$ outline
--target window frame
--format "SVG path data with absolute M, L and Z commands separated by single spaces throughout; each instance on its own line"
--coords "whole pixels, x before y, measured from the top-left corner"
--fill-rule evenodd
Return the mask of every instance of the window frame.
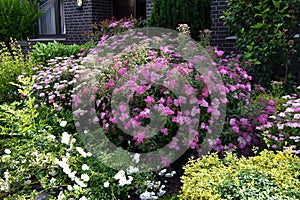
M 54 2 L 54 9 L 55 15 L 54 13 L 55 19 L 54 21 L 55 25 L 55 33 L 53 34 L 46 34 L 40 33 L 40 28 L 41 18 L 39 19 L 38 24 L 37 37 L 40 38 L 64 38 L 66 35 L 66 29 L 65 20 L 65 16 L 61 16 L 65 14 L 65 12 L 64 7 L 60 8 L 62 7 L 60 6 L 64 6 L 64 0 L 53 0 Z M 45 0 L 48 1 L 52 1 L 50 0 Z M 40 3 L 40 0 L 39 1 Z

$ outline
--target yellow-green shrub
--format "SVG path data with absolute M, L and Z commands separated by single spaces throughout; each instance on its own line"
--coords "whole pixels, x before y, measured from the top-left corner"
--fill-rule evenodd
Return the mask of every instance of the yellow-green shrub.
M 238 189 L 243 188 L 247 190 L 247 195 L 252 195 L 248 193 L 252 189 L 254 198 L 255 193 L 253 192 L 257 191 L 261 193 L 275 193 L 277 199 L 300 199 L 300 158 L 288 151 L 274 153 L 270 151 L 265 150 L 257 156 L 248 158 L 237 158 L 237 156 L 229 152 L 224 159 L 219 159 L 217 154 L 212 154 L 196 160 L 190 160 L 184 168 L 185 172 L 181 178 L 183 183 L 180 194 L 180 199 L 198 200 L 201 199 L 240 199 L 237 194 L 242 191 Z M 233 185 L 238 188 L 235 190 L 229 190 L 236 193 L 231 193 L 231 196 L 236 198 L 226 198 L 230 187 L 227 185 Z M 247 180 L 242 176 L 248 176 Z M 267 187 L 262 183 L 267 183 L 268 187 Z M 263 185 L 257 185 L 257 183 L 261 183 Z M 258 199 L 264 199 L 262 196 Z M 249 176 L 251 180 L 249 182 Z
M 17 77 L 23 73 L 31 74 L 31 68 L 33 68 L 35 64 L 28 59 L 27 59 L 25 55 L 23 54 L 22 49 L 20 45 L 16 45 L 15 41 L 12 40 L 9 45 L 9 48 L 5 43 L 1 42 L 0 43 L 0 103 L 5 102 L 11 102 L 18 99 L 18 87 L 12 84 L 13 83 L 17 83 Z

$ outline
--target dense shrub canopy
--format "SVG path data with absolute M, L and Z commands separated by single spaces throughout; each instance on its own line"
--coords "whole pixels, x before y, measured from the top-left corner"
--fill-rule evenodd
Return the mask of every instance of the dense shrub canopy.
M 230 29 L 238 37 L 237 42 L 239 49 L 246 59 L 256 64 L 250 71 L 252 74 L 255 82 L 267 86 L 270 84 L 271 80 L 280 79 L 287 80 L 288 71 L 288 66 L 299 58 L 299 50 L 295 49 L 299 47 L 299 41 L 294 38 L 295 34 L 299 33 L 300 15 L 300 0 L 289 0 L 285 1 L 279 0 L 264 0 L 260 1 L 252 0 L 230 0 L 228 2 L 230 7 L 224 14 L 223 18 Z
M 37 0 L 0 0 L 0 41 L 8 43 L 11 38 L 19 40 L 20 39 L 25 39 L 35 34 L 35 29 L 37 25 L 37 21 L 41 15 L 38 11 L 38 4 Z
M 175 29 L 178 24 L 188 24 L 191 28 L 191 35 L 195 40 L 199 39 L 199 30 L 205 29 L 209 29 L 211 24 L 210 13 L 211 0 L 192 0 L 188 1 L 184 0 L 154 0 L 154 7 L 150 17 L 149 24 L 151 26 L 167 28 L 171 29 Z

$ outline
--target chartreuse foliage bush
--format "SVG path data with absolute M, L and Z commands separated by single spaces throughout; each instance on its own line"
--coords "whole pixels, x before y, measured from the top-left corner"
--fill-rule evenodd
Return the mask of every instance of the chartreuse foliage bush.
M 298 59 L 300 51 L 296 49 L 299 45 L 300 40 L 295 40 L 294 35 L 299 33 L 300 15 L 300 0 L 289 0 L 285 1 L 281 0 L 264 0 L 260 1 L 252 0 L 229 0 L 229 9 L 224 12 L 224 16 L 222 18 L 230 29 L 237 37 L 237 44 L 240 51 L 244 56 L 245 59 L 255 64 L 254 66 L 248 69 L 253 77 L 255 83 L 258 83 L 264 86 L 269 86 L 271 80 L 282 79 L 287 81 L 289 70 L 288 68 L 291 63 L 296 57 Z
M 209 29 L 211 24 L 210 13 L 211 0 L 192 0 L 188 1 L 182 0 L 154 0 L 154 7 L 151 14 L 149 21 L 149 26 L 160 27 L 167 28 L 175 30 L 178 24 L 188 24 L 191 28 L 191 34 L 192 38 L 199 40 L 199 31 L 205 29 Z
M 38 10 L 39 6 L 37 0 L 0 0 L 0 41 L 4 42 L 8 44 L 11 38 L 19 40 L 22 39 L 27 39 L 27 37 L 33 36 L 36 32 L 37 22 L 41 14 Z
M 8 102 L 12 102 L 14 100 L 18 99 L 17 89 L 16 85 L 11 84 L 17 81 L 17 77 L 23 73 L 30 73 L 30 69 L 34 66 L 34 63 L 29 60 L 22 52 L 22 51 L 21 47 L 15 44 L 15 41 L 11 41 L 8 47 L 4 42 L 0 43 L 0 103 L 4 102 L 4 101 Z
M 276 153 L 265 150 L 257 156 L 246 159 L 245 157 L 238 158 L 235 154 L 227 153 L 225 158 L 221 159 L 215 154 L 208 155 L 196 160 L 190 160 L 184 167 L 184 175 L 181 177 L 183 184 L 180 195 L 180 199 L 198 200 L 199 199 L 262 199 L 293 199 L 295 200 L 300 198 L 300 169 L 300 158 L 288 151 L 279 151 Z

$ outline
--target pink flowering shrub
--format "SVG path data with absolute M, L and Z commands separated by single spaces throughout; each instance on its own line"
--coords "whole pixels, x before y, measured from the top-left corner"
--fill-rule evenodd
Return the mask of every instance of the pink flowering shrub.
M 88 37 L 90 41 L 94 42 L 98 42 L 101 37 L 105 35 L 111 36 L 125 31 L 134 28 L 138 28 L 142 27 L 146 25 L 146 21 L 141 19 L 136 19 L 131 16 L 128 18 L 125 17 L 119 20 L 113 17 L 112 19 L 107 19 L 99 23 L 95 23 L 90 26 L 94 29 L 93 30 L 92 32 L 87 31 L 83 34 Z
M 180 143 L 188 142 L 190 148 L 200 152 L 206 135 L 211 133 L 214 124 L 223 117 L 222 108 L 227 107 L 227 121 L 240 111 L 241 107 L 248 106 L 251 95 L 251 78 L 242 67 L 248 63 L 241 63 L 238 56 L 224 57 L 224 52 L 214 48 L 208 53 L 214 57 L 208 64 L 219 73 L 225 85 L 217 84 L 210 88 L 208 86 L 215 78 L 210 72 L 201 74 L 196 70 L 195 66 L 199 59 L 209 60 L 203 56 L 199 55 L 190 60 L 185 60 L 183 55 L 178 54 L 173 46 L 163 46 L 161 41 L 164 38 L 155 38 L 161 45 L 156 48 L 150 47 L 147 41 L 151 40 L 141 33 L 135 38 L 140 38 L 141 42 L 123 52 L 112 57 L 108 60 L 98 53 L 116 49 L 125 42 L 128 35 L 117 37 L 102 37 L 96 48 L 91 49 L 89 57 L 94 59 L 97 64 L 105 63 L 105 67 L 101 67 L 97 89 L 97 95 L 91 97 L 96 103 L 96 109 L 97 117 L 92 120 L 106 129 L 107 137 L 116 144 L 131 151 L 142 152 L 147 152 L 161 148 L 167 145 L 168 149 L 180 150 Z M 223 133 L 221 138 L 213 138 L 208 140 L 210 147 L 215 150 L 222 152 L 229 150 L 238 145 L 237 140 L 241 133 L 236 130 Z M 177 96 L 172 89 L 176 89 L 176 79 L 172 80 L 171 78 L 176 72 L 188 79 L 188 84 L 180 88 L 184 96 Z M 158 130 L 135 129 L 139 126 L 146 127 L 152 120 L 158 123 L 166 119 L 166 123 Z M 111 104 L 115 95 L 129 97 L 129 104 L 126 98 L 116 108 L 112 108 Z M 76 107 L 81 108 L 80 103 L 86 94 L 79 94 L 74 102 Z M 187 104 L 191 106 L 190 112 L 182 112 L 181 107 Z M 142 65 L 142 73 L 129 73 L 134 69 L 138 69 Z M 211 95 L 214 91 L 220 94 L 219 98 L 212 98 Z M 157 84 L 162 79 L 168 88 Z M 178 133 L 184 134 L 188 141 L 179 137 Z M 157 112 L 159 117 L 151 118 Z M 118 85 L 121 79 L 127 80 Z M 250 135 L 252 144 L 254 136 Z M 137 82 L 142 78 L 145 82 Z M 130 95 L 124 91 L 132 91 Z M 74 113 L 79 115 L 84 111 Z M 192 97 L 194 93 L 196 98 Z

